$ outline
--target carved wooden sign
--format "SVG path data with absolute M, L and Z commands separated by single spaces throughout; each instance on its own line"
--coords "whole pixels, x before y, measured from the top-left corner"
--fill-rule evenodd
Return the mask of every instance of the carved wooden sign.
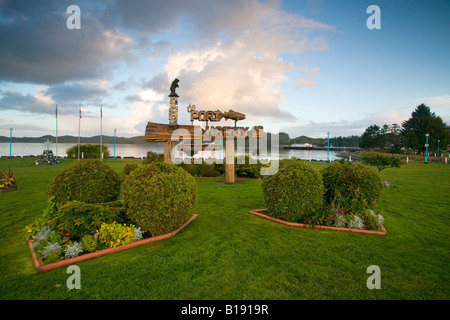
M 244 120 L 247 116 L 244 114 L 230 109 L 228 112 L 221 112 L 220 110 L 212 111 L 200 110 L 196 110 L 196 105 L 188 105 L 187 110 L 190 114 L 190 120 L 192 121 L 196 120 L 201 121 L 209 121 L 216 122 L 220 121 L 224 118 L 226 120 L 230 119 L 235 121 Z
M 195 105 L 188 105 L 187 110 L 190 114 L 191 125 L 181 125 L 177 124 L 178 116 L 178 94 L 176 94 L 176 90 L 179 80 L 175 79 L 172 83 L 170 90 L 169 124 L 164 124 L 148 122 L 145 133 L 145 140 L 148 142 L 164 142 L 164 161 L 173 163 L 173 159 L 175 143 L 182 140 L 189 143 L 180 145 L 178 150 L 193 151 L 198 151 L 208 149 L 212 144 L 203 144 L 203 141 L 211 141 L 214 136 L 214 141 L 220 141 L 219 145 L 215 145 L 215 149 L 222 150 L 222 140 L 225 142 L 226 154 L 225 173 L 226 183 L 234 183 L 234 161 L 235 139 L 255 139 L 262 138 L 264 134 L 262 126 L 255 126 L 250 131 L 249 127 L 236 127 L 237 121 L 246 120 L 246 115 L 242 113 L 230 109 L 226 112 L 219 111 L 197 110 Z M 234 120 L 234 126 L 208 126 L 208 122 L 218 122 L 223 119 L 228 120 Z M 206 121 L 205 130 L 200 126 L 193 125 L 193 120 Z

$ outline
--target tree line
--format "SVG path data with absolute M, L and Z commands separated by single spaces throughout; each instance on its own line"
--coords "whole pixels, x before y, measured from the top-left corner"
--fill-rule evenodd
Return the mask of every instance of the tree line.
M 390 149 L 394 151 L 398 151 L 402 148 L 424 153 L 426 149 L 427 133 L 428 135 L 428 147 L 429 152 L 438 153 L 447 147 L 450 142 L 450 128 L 441 118 L 431 111 L 430 107 L 424 104 L 419 104 L 412 113 L 410 119 L 403 121 L 401 125 L 395 124 L 386 124 L 379 126 L 375 124 L 368 127 L 362 135 L 360 140 L 359 147 L 366 149 Z

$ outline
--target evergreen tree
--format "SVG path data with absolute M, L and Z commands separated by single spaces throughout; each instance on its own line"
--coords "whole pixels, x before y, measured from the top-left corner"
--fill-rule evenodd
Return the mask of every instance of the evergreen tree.
M 441 117 L 436 116 L 434 112 L 431 112 L 430 108 L 424 104 L 421 104 L 413 111 L 410 118 L 402 123 L 402 130 L 403 142 L 405 147 L 424 151 L 426 139 L 425 135 L 429 134 L 428 142 L 430 150 L 437 150 L 438 139 L 440 142 L 440 146 L 446 146 L 450 141 L 447 125 L 443 121 Z

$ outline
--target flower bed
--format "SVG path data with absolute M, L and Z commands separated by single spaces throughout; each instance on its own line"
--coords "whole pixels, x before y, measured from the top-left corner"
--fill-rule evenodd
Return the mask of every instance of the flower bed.
M 264 213 L 267 213 L 267 209 L 261 209 L 257 210 L 247 211 L 251 214 L 273 221 L 282 224 L 293 227 L 304 228 L 311 228 L 323 230 L 329 230 L 345 232 L 365 234 L 387 235 L 387 231 L 381 223 L 380 227 L 381 231 L 371 230 L 356 229 L 352 228 L 336 227 L 331 226 L 315 225 L 299 223 L 288 222 L 283 220 L 271 217 Z
M 171 232 L 161 235 L 147 238 L 142 240 L 134 241 L 130 238 L 128 243 L 124 244 L 118 244 L 113 241 L 113 245 L 109 248 L 96 251 L 89 253 L 83 254 L 73 257 L 54 262 L 48 264 L 44 264 L 43 260 L 38 258 L 35 251 L 33 247 L 34 241 L 29 239 L 28 243 L 33 261 L 37 270 L 40 272 L 44 272 L 58 268 L 71 265 L 83 261 L 93 259 L 118 252 L 138 246 L 155 242 L 172 237 L 181 230 L 185 228 L 189 223 L 199 216 L 195 213 L 187 222 L 177 229 Z M 103 226 L 106 227 L 106 224 Z

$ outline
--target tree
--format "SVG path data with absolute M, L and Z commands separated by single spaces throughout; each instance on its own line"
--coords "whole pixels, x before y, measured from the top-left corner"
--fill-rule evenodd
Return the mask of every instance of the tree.
M 364 152 L 362 155 L 362 160 L 363 164 L 375 166 L 378 168 L 378 172 L 390 167 L 397 167 L 397 168 L 401 166 L 401 157 L 392 155 L 387 155 L 379 153 L 373 152 L 374 151 L 370 152 Z
M 369 126 L 365 131 L 361 137 L 360 143 L 359 146 L 364 149 L 372 149 L 376 148 L 380 146 L 380 139 L 381 129 L 378 125 L 374 124 L 374 125 Z
M 421 104 L 413 111 L 410 118 L 402 123 L 402 134 L 404 146 L 408 148 L 416 149 L 424 151 L 425 147 L 425 134 L 429 134 L 428 144 L 431 150 L 437 150 L 438 139 L 441 146 L 446 146 L 450 141 L 447 125 L 443 121 L 441 117 L 436 116 L 434 112 L 431 112 L 430 108 L 424 104 Z

